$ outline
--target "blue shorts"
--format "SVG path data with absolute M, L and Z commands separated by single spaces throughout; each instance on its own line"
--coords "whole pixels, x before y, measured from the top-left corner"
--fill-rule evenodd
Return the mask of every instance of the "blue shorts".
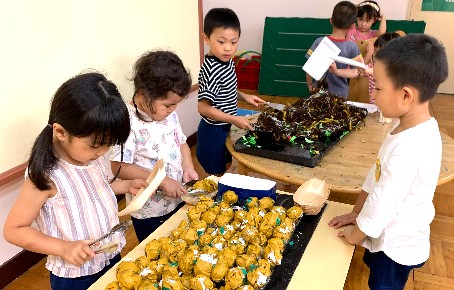
M 120 253 L 110 260 L 110 264 L 106 266 L 99 272 L 91 275 L 83 276 L 75 278 L 69 278 L 59 277 L 51 273 L 50 274 L 50 282 L 52 290 L 82 290 L 87 289 L 117 263 L 121 260 Z
M 368 283 L 370 290 L 400 290 L 404 289 L 409 276 L 409 273 L 412 269 L 421 267 L 425 262 L 417 265 L 407 266 L 398 263 L 389 258 L 383 251 L 372 253 L 366 248 L 363 258 L 363 260 L 370 269 L 370 273 Z
M 201 119 L 198 128 L 197 135 L 196 156 L 207 174 L 221 174 L 225 173 L 227 164 L 232 162 L 232 157 L 226 147 L 226 140 L 232 124 L 222 125 L 212 125 Z

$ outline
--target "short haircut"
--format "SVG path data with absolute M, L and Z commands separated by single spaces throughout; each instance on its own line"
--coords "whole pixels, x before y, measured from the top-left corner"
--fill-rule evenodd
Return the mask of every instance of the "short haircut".
M 401 37 L 398 33 L 394 32 L 387 32 L 381 35 L 375 40 L 374 45 L 375 48 L 379 48 L 380 49 L 384 47 L 387 43 L 393 39 L 400 37 Z
M 414 87 L 418 90 L 421 103 L 425 102 L 434 97 L 440 84 L 446 80 L 448 75 L 448 66 L 446 52 L 443 44 L 433 37 L 423 34 L 409 34 L 409 35 L 391 40 L 384 48 L 379 50 L 376 55 L 376 61 L 384 64 L 386 73 L 393 83 L 396 89 L 409 85 Z
M 204 34 L 209 38 L 214 29 L 220 28 L 237 30 L 241 36 L 241 30 L 239 18 L 237 16 L 234 11 L 228 8 L 212 8 L 206 15 L 204 19 Z
M 352 2 L 348 1 L 341 1 L 335 5 L 332 15 L 332 24 L 337 28 L 342 29 L 346 29 L 350 28 L 352 24 L 356 22 L 357 14 L 357 8 Z
M 362 18 L 366 13 L 367 15 L 367 20 L 369 20 L 373 19 L 375 24 L 378 20 L 380 16 L 380 8 L 377 2 L 375 1 L 364 1 L 359 4 L 358 5 L 358 9 L 357 18 Z

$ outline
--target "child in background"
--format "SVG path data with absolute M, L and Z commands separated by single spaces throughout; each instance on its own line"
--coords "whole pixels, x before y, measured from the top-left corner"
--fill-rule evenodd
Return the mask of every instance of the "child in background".
M 51 289 L 86 289 L 100 277 L 120 259 L 120 251 L 125 243 L 125 235 L 120 236 L 118 248 L 113 254 L 98 252 L 90 247 L 89 243 L 107 233 L 119 222 L 117 201 L 114 194 L 129 192 L 133 194 L 137 193 L 141 186 L 148 186 L 144 180 L 117 180 L 109 184 L 106 172 L 106 161 L 102 154 L 107 152 L 111 145 L 124 143 L 129 135 L 130 128 L 128 112 L 117 87 L 98 72 L 79 75 L 67 81 L 57 90 L 52 101 L 48 122 L 34 143 L 28 163 L 28 173 L 18 198 L 7 218 L 3 229 L 5 240 L 27 250 L 48 255 L 46 267 L 50 272 Z M 114 241 L 112 237 L 107 237 L 104 242 L 109 243 Z M 38 229 L 31 226 L 34 220 Z
M 376 1 L 362 1 L 358 6 L 357 21 L 357 25 L 348 30 L 347 39 L 354 42 L 361 40 L 365 40 L 380 36 L 386 32 L 386 20 L 385 16 L 381 13 L 381 9 Z M 378 30 L 372 30 L 371 27 L 380 19 L 380 24 Z
M 333 218 L 328 225 L 337 228 L 350 224 L 355 224 L 340 231 L 338 235 L 345 238 L 348 243 L 365 246 L 364 262 L 370 268 L 369 285 L 370 289 L 404 289 L 411 269 L 421 267 L 430 256 L 430 224 L 434 217 L 435 211 L 432 201 L 437 183 L 441 164 L 442 148 L 441 138 L 437 122 L 430 114 L 429 103 L 436 93 L 439 86 L 448 76 L 448 67 L 446 53 L 441 43 L 432 37 L 422 34 L 411 34 L 393 40 L 377 52 L 375 59 L 374 74 L 376 87 L 374 92 L 375 102 L 385 117 L 399 118 L 400 122 L 391 130 L 379 151 L 375 164 L 371 169 L 362 187 L 362 191 L 351 213 Z
M 246 117 L 236 115 L 238 99 L 241 99 L 255 106 L 266 102 L 256 96 L 246 94 L 237 90 L 237 81 L 232 58 L 236 53 L 241 32 L 239 19 L 233 11 L 227 8 L 214 8 L 207 13 L 204 19 L 204 42 L 211 48 L 205 58 L 198 76 L 199 85 L 198 96 L 198 110 L 202 118 L 199 124 L 197 135 L 197 157 L 204 170 L 209 174 L 223 174 L 230 165 L 232 158 L 225 145 L 226 139 L 232 123 L 242 129 L 253 129 Z
M 372 104 L 376 103 L 373 96 L 373 92 L 375 88 L 375 84 L 373 75 L 374 57 L 374 56 L 377 52 L 377 51 L 387 44 L 392 39 L 400 37 L 399 33 L 393 32 L 388 32 L 384 34 L 383 34 L 376 39 L 375 42 L 369 42 L 368 47 L 368 51 L 373 51 L 373 53 L 371 57 L 369 62 L 366 62 L 367 66 L 367 68 L 365 72 L 365 74 L 368 78 L 369 82 L 369 93 L 370 103 Z
M 341 1 L 335 5 L 330 22 L 332 24 L 333 30 L 332 34 L 328 37 L 337 47 L 341 49 L 340 56 L 363 62 L 363 59 L 356 43 L 351 42 L 346 39 L 346 33 L 354 24 L 357 13 L 357 9 L 355 5 L 348 1 Z M 326 79 L 328 86 L 327 90 L 345 99 L 348 99 L 349 88 L 347 79 L 350 78 L 356 77 L 360 74 L 357 68 L 351 68 L 345 64 L 334 62 L 333 63 L 326 74 Z M 319 37 L 314 42 L 306 54 L 306 58 L 309 58 L 312 53 L 317 47 L 323 39 L 325 37 Z M 315 84 L 313 79 L 310 75 L 306 73 L 306 79 L 309 91 L 312 92 Z
M 113 173 L 120 169 L 118 177 L 122 179 L 139 178 L 147 178 L 158 159 L 163 158 L 165 163 L 166 176 L 160 185 L 160 191 L 150 197 L 139 211 L 132 213 L 131 217 L 137 237 L 140 242 L 146 238 L 183 205 L 180 195 L 188 193 L 182 183 L 199 178 L 194 168 L 189 147 L 186 142 L 186 137 L 182 130 L 177 113 L 175 111 L 177 104 L 185 98 L 189 91 L 191 84 L 191 78 L 178 55 L 168 51 L 152 51 L 142 55 L 135 63 L 133 77 L 135 92 L 131 102 L 127 106 L 131 122 L 131 131 L 125 144 L 123 160 L 120 146 L 115 146 L 110 158 Z M 127 193 L 126 199 L 128 205 L 131 201 L 133 196 Z

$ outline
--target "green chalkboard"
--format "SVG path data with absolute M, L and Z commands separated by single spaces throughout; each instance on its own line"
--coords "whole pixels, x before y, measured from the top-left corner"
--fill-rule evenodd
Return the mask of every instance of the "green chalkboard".
M 262 49 L 262 56 L 260 69 L 259 86 L 258 90 L 259 94 L 270 95 L 300 97 L 307 97 L 309 94 L 306 82 L 305 73 L 302 68 L 306 61 L 305 55 L 307 51 L 316 38 L 323 36 L 330 35 L 333 30 L 328 18 L 295 18 L 273 17 L 266 17 L 265 22 Z M 411 33 L 423 33 L 425 28 L 425 21 L 409 21 L 387 20 L 387 31 L 403 30 L 406 34 Z

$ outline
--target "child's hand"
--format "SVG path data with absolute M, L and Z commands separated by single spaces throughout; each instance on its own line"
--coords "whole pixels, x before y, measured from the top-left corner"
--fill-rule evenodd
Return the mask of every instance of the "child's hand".
M 329 72 L 333 74 L 337 75 L 337 67 L 336 62 L 333 62 L 328 69 Z
M 68 262 L 78 267 L 80 267 L 95 256 L 95 252 L 87 245 L 92 241 L 88 240 L 81 241 L 64 241 L 62 249 L 61 257 Z
M 250 124 L 247 118 L 243 116 L 235 116 L 233 123 L 235 126 L 241 129 L 246 129 L 253 130 L 253 128 Z
M 351 213 L 339 216 L 334 217 L 328 224 L 330 227 L 339 228 L 345 225 L 352 224 L 356 224 L 356 219 L 358 215 L 357 213 L 353 212 L 351 212 Z
M 169 177 L 165 177 L 163 181 L 161 182 L 160 186 L 162 191 L 164 195 L 169 196 L 167 197 L 177 198 L 181 197 L 183 195 L 187 194 L 187 191 L 183 185 L 175 180 Z
M 257 96 L 253 95 L 245 94 L 243 94 L 243 97 L 246 102 L 253 105 L 253 106 L 257 107 L 262 104 L 265 104 L 266 102 Z
M 128 192 L 134 195 L 136 195 L 141 188 L 142 187 L 146 188 L 148 185 L 148 184 L 145 180 L 141 179 L 133 179 L 135 180 L 130 180 L 130 182 L 128 188 Z
M 348 237 L 351 233 L 354 228 L 354 226 L 350 226 L 352 225 L 344 227 L 341 231 L 338 232 L 337 236 L 340 237 Z
M 183 169 L 183 182 L 187 182 L 193 180 L 198 180 L 199 178 L 197 173 L 194 169 L 194 168 Z

